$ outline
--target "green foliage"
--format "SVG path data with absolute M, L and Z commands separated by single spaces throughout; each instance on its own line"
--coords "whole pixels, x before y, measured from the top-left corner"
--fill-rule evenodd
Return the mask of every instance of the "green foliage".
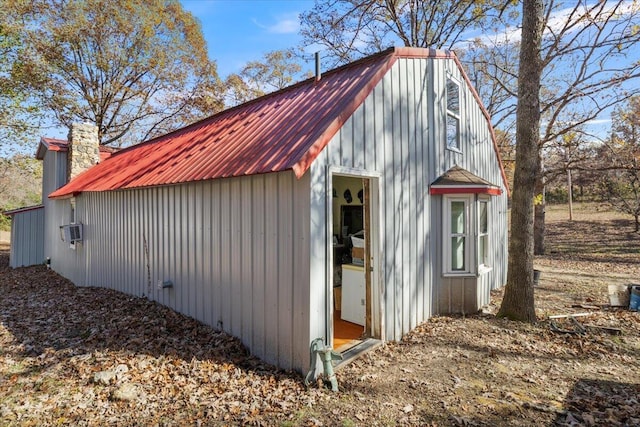
M 8 12 L 6 0 L 0 0 L 0 155 L 7 155 L 11 151 L 25 146 L 28 141 L 32 140 L 40 118 L 38 105 L 34 101 L 29 90 L 29 83 L 28 79 L 30 75 L 24 72 L 25 68 L 24 59 L 28 53 L 17 29 L 16 24 Z
M 553 188 L 546 188 L 545 198 L 547 203 L 568 203 L 568 192 L 566 188 L 560 187 Z
M 10 158 L 0 158 L 0 212 L 27 206 L 39 205 L 41 202 L 42 163 L 30 156 L 22 155 L 17 155 Z M 10 225 L 10 221 L 8 217 L 0 214 L 0 230 L 8 230 Z
M 226 103 L 231 106 L 240 104 L 263 95 L 286 87 L 292 84 L 294 80 L 301 70 L 301 66 L 296 60 L 292 51 L 288 50 L 278 50 L 266 53 L 261 61 L 252 61 L 246 64 L 239 74 L 232 74 L 227 77 L 225 84 L 227 92 Z
M 63 0 L 40 0 L 26 3 L 12 0 L 14 17 L 19 15 L 24 22 L 21 34 L 33 54 L 25 59 L 28 70 L 44 70 L 46 79 L 29 79 L 44 108 L 53 114 L 58 124 L 68 127 L 74 122 L 89 122 L 98 125 L 101 143 L 124 145 L 155 136 L 216 112 L 222 107 L 222 97 L 215 64 L 209 61 L 199 22 L 175 0 L 124 0 L 115 2 L 110 0 L 67 1 Z

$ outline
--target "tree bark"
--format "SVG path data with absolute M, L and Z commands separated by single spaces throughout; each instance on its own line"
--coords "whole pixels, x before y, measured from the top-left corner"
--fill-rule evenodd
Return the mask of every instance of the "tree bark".
M 543 13 L 543 0 L 524 0 L 523 7 L 522 40 L 520 54 L 520 63 L 518 79 L 518 97 L 516 119 L 516 163 L 512 204 L 511 223 L 511 238 L 509 244 L 509 258 L 506 290 L 498 316 L 521 321 L 536 322 L 534 302 L 533 271 L 534 237 L 533 231 L 534 217 L 534 202 L 536 183 L 540 166 L 539 130 L 540 126 L 540 98 L 539 93 L 542 67 L 541 48 Z

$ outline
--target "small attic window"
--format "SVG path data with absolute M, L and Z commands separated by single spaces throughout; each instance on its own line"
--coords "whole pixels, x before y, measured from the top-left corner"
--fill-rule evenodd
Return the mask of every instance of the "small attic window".
M 446 91 L 447 114 L 446 117 L 446 140 L 447 148 L 460 151 L 460 83 L 451 76 L 447 76 Z

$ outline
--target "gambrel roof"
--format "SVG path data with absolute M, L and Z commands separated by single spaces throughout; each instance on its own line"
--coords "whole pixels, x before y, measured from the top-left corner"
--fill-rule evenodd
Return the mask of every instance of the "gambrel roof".
M 418 48 L 393 48 L 325 73 L 320 80 L 312 78 L 238 106 L 229 109 L 176 131 L 122 150 L 75 178 L 69 183 L 53 193 L 49 197 L 66 197 L 85 191 L 105 191 L 163 185 L 291 170 L 300 178 L 314 160 L 399 58 L 438 58 L 453 59 L 471 86 L 454 53 Z M 474 96 L 481 108 L 480 99 L 472 88 Z M 489 116 L 483 108 L 489 126 Z

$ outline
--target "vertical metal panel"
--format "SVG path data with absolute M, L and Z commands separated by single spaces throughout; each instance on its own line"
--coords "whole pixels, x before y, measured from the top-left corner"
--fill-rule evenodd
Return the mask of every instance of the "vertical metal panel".
M 204 274 L 204 267 L 205 261 L 203 256 L 204 252 L 204 244 L 205 228 L 203 215 L 204 211 L 204 186 L 193 184 L 193 191 L 192 196 L 194 199 L 194 212 L 195 222 L 194 226 L 195 230 L 195 241 L 193 247 L 193 266 L 194 270 L 192 282 L 197 284 L 196 291 L 193 296 L 194 299 L 193 304 L 194 317 L 199 321 L 206 322 L 206 319 L 204 306 L 206 282 Z
M 306 303 L 309 307 L 309 338 L 307 342 L 317 338 L 330 339 L 326 336 L 328 323 L 327 294 L 327 288 L 331 285 L 327 279 L 328 269 L 328 248 L 326 244 L 331 218 L 327 211 L 328 191 L 332 190 L 327 182 L 328 176 L 326 168 L 313 166 L 316 164 L 325 165 L 340 158 L 336 154 L 340 150 L 329 150 L 325 149 L 318 157 L 308 172 L 301 179 L 309 179 L 309 190 L 310 226 L 308 247 L 310 264 L 309 285 L 308 289 L 309 295 Z
M 231 245 L 231 241 L 232 235 L 231 230 L 232 224 L 231 205 L 233 201 L 231 199 L 230 180 L 223 180 L 220 184 L 220 222 L 221 226 L 220 245 L 221 262 L 220 267 L 221 275 L 220 279 L 221 289 L 220 305 L 221 303 L 220 324 L 223 330 L 231 331 L 231 320 L 232 310 L 236 308 L 232 306 L 232 288 L 231 283 L 233 257 Z
M 217 283 L 220 285 L 214 287 L 210 308 L 212 312 L 211 316 L 216 328 L 223 329 L 222 318 L 222 289 L 223 285 L 222 280 L 222 258 L 223 254 L 222 235 L 222 229 L 223 225 L 222 216 L 222 208 L 221 181 L 217 180 L 210 183 L 211 201 L 211 216 L 210 221 L 212 225 L 212 233 L 211 241 L 212 249 L 209 256 L 211 261 L 211 277 L 212 283 Z
M 265 180 L 264 175 L 258 175 L 252 181 L 252 196 L 253 204 L 251 230 L 252 230 L 251 254 L 252 262 L 252 289 L 254 301 L 266 301 L 265 296 L 266 253 L 270 250 L 265 245 L 265 194 Z M 252 315 L 252 342 L 251 349 L 257 354 L 265 354 L 265 332 L 267 328 L 265 324 L 266 307 L 264 303 L 255 305 Z
M 231 257 L 230 261 L 231 271 L 230 283 L 231 289 L 230 294 L 231 302 L 231 320 L 230 331 L 235 336 L 242 336 L 242 314 L 243 310 L 242 303 L 242 270 L 244 267 L 244 261 L 241 256 L 241 225 L 242 205 L 240 180 L 235 180 L 230 180 L 230 193 L 229 197 L 231 229 L 230 240 L 230 251 Z
M 253 301 L 253 275 L 254 271 L 252 246 L 253 244 L 252 217 L 256 209 L 253 204 L 253 197 L 252 182 L 251 178 L 244 178 L 238 181 L 240 186 L 239 197 L 241 206 L 240 219 L 240 225 L 241 235 L 239 241 L 241 246 L 239 259 L 234 261 L 241 267 L 241 274 L 239 282 L 241 291 L 241 301 Z M 239 310 L 241 326 L 241 334 L 243 341 L 249 348 L 253 347 L 253 309 L 252 305 L 246 304 L 242 304 Z
M 291 346 L 293 351 L 291 367 L 302 367 L 305 372 L 309 367 L 308 348 L 311 341 L 310 330 L 310 296 L 309 277 L 311 276 L 309 239 L 311 222 L 310 175 L 306 174 L 297 181 L 291 174 L 292 194 L 293 240 L 292 252 L 293 258 L 291 284 L 293 295 L 291 323 L 293 329 Z
M 269 174 L 264 176 L 265 182 L 265 223 L 266 235 L 265 246 L 266 250 L 265 259 L 266 268 L 265 281 L 265 293 L 264 297 L 265 307 L 265 359 L 272 361 L 277 361 L 279 345 L 277 328 L 278 324 L 278 257 L 283 255 L 276 250 L 278 242 L 278 220 L 277 216 L 278 208 L 278 202 L 277 198 L 272 196 L 277 194 L 278 190 L 277 176 L 273 174 Z
M 291 283 L 293 278 L 293 229 L 293 205 L 292 201 L 293 193 L 293 175 L 279 174 L 277 183 L 279 196 L 278 213 L 278 248 L 282 251 L 278 258 L 278 283 Z M 291 340 L 292 334 L 293 288 L 280 286 L 278 290 L 278 339 L 279 345 L 278 366 L 286 366 L 286 361 L 292 360 L 293 350 Z

